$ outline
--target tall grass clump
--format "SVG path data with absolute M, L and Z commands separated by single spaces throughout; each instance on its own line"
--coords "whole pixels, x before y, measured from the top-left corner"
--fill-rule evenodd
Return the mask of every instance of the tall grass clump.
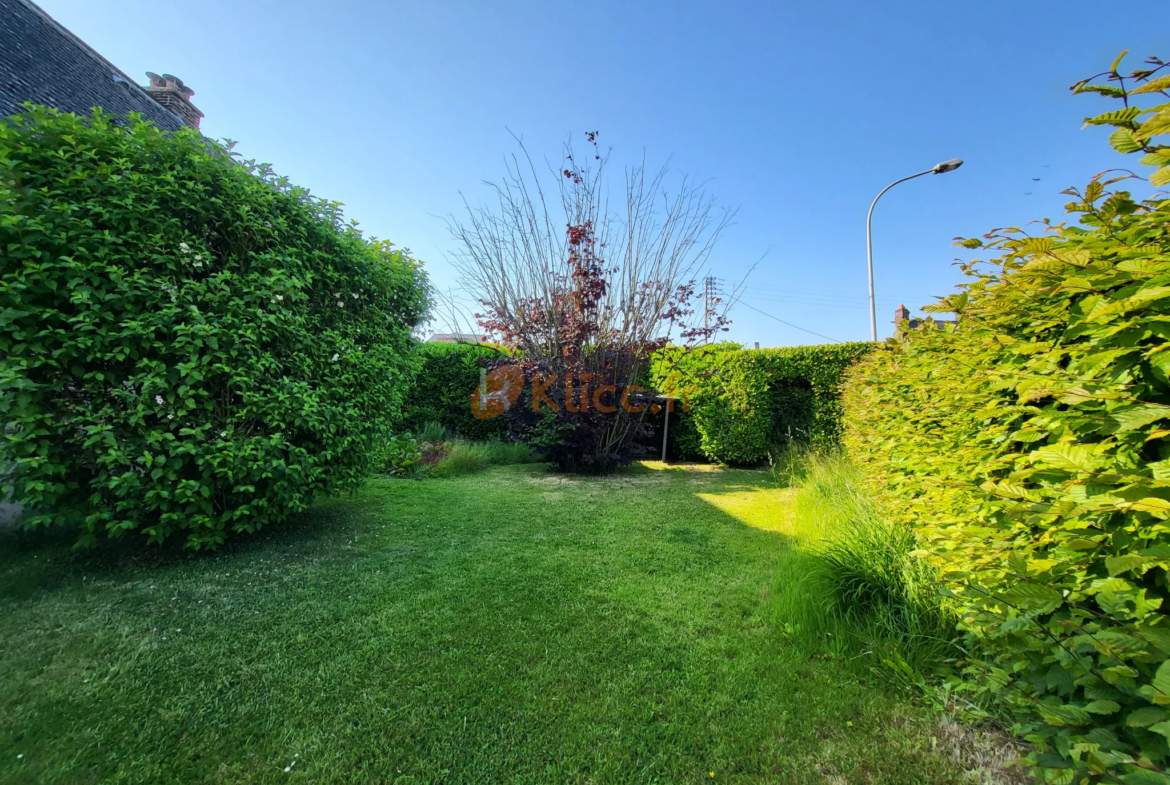
M 439 443 L 443 442 L 447 435 L 447 428 L 442 422 L 431 420 L 424 423 L 417 433 L 418 442 Z
M 796 509 L 799 533 L 807 545 L 794 557 L 802 561 L 802 580 L 782 591 L 781 611 L 790 619 L 788 630 L 837 654 L 864 652 L 872 654 L 903 677 L 918 679 L 915 674 L 931 672 L 955 656 L 955 620 L 943 604 L 932 569 L 914 555 L 917 540 L 911 529 L 884 521 L 864 489 L 860 473 L 842 453 L 808 453 L 798 462 L 787 448 L 773 459 L 773 471 L 798 490 Z
M 521 442 L 490 441 L 486 442 L 469 442 L 458 440 L 447 443 L 447 452 L 427 473 L 434 477 L 448 477 L 471 473 L 493 466 L 536 462 L 537 458 L 528 446 Z

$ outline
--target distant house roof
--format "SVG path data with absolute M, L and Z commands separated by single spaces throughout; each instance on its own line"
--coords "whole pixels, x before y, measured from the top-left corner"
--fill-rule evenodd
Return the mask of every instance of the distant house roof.
M 28 101 L 80 115 L 88 115 L 94 106 L 101 106 L 106 113 L 120 115 L 137 112 L 164 130 L 174 131 L 184 127 L 184 119 L 154 99 L 133 80 L 28 0 L 0 0 L 0 118 L 22 112 L 21 103 Z
M 461 333 L 435 333 L 429 338 L 427 342 L 469 343 L 476 344 L 481 343 L 481 337 L 475 334 Z

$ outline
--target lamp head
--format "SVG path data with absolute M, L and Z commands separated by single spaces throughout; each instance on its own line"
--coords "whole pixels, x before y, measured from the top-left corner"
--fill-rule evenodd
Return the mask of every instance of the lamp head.
M 959 158 L 956 158 L 936 164 L 931 171 L 935 174 L 939 174 L 949 172 L 957 169 L 963 164 L 963 160 Z

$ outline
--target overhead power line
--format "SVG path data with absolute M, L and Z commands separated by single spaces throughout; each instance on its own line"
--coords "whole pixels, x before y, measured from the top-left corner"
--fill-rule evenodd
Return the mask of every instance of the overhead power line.
M 774 316 L 740 300 L 738 304 L 748 308 L 767 317 L 793 328 L 825 339 L 834 343 L 841 343 L 843 342 L 796 325 Z

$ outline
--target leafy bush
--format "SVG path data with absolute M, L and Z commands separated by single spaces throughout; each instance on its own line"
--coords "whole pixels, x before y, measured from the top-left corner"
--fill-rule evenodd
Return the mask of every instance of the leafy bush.
M 337 204 L 316 200 L 262 168 L 234 160 L 229 150 L 186 129 L 171 136 L 138 119 L 117 123 L 97 111 L 88 119 L 38 108 L 0 124 L 0 244 L 5 254 L 0 276 L 0 422 L 9 423 L 3 451 L 15 468 L 15 495 L 27 507 L 25 526 L 80 523 L 82 543 L 137 531 L 154 543 L 180 535 L 191 548 L 217 547 L 230 534 L 272 524 L 309 505 L 317 494 L 355 487 L 372 468 L 413 371 L 411 331 L 427 308 L 427 288 L 419 264 L 387 243 L 367 241 L 343 222 Z
M 652 403 L 639 384 L 625 387 L 620 384 L 622 375 L 629 372 L 630 358 L 626 357 L 592 371 L 584 371 L 581 365 L 569 362 L 558 363 L 534 362 L 511 366 L 518 379 L 522 373 L 525 382 L 518 399 L 501 418 L 507 422 L 512 437 L 529 445 L 560 471 L 583 473 L 603 473 L 629 462 L 649 451 L 648 440 L 652 433 L 649 408 Z M 535 407 L 533 403 L 534 388 L 541 390 Z M 621 429 L 616 424 L 620 416 L 625 424 Z M 610 352 L 612 358 L 625 352 Z
M 670 426 L 679 434 L 677 444 L 685 457 L 695 457 L 692 449 L 711 460 L 735 464 L 751 464 L 768 456 L 768 446 L 792 440 L 825 449 L 837 445 L 841 430 L 841 409 L 838 401 L 842 372 L 872 347 L 869 343 L 856 343 L 754 350 L 741 350 L 720 346 L 686 349 L 671 347 L 656 353 L 652 367 L 653 385 L 685 399 L 690 411 L 681 411 L 678 426 Z
M 382 466 L 384 471 L 390 475 L 399 476 L 414 475 L 418 470 L 418 466 L 423 458 L 423 454 L 419 444 L 408 434 L 391 436 L 382 449 Z
M 1046 223 L 1043 237 L 1012 228 L 962 245 L 993 248 L 1001 255 L 986 266 L 964 265 L 968 283 L 936 309 L 957 312 L 959 328 L 922 330 L 871 355 L 850 377 L 844 398 L 849 448 L 866 473 L 885 516 L 917 528 L 920 554 L 938 570 L 959 609 L 970 655 L 964 688 L 991 693 L 1016 712 L 1019 733 L 1035 746 L 1028 758 L 1047 782 L 1170 783 L 1170 625 L 1166 612 L 1170 549 L 1170 202 L 1164 195 L 1140 201 L 1099 175 L 1067 205 L 1079 225 Z M 1074 89 L 1120 98 L 1127 108 L 1087 119 L 1088 124 L 1115 126 L 1110 142 L 1120 153 L 1144 152 L 1143 163 L 1160 167 L 1150 179 L 1155 185 L 1170 182 L 1170 148 L 1151 141 L 1170 130 L 1170 103 L 1143 110 L 1134 101 L 1170 87 L 1170 76 L 1152 77 L 1160 62 L 1123 80 L 1114 62 L 1104 86 L 1082 81 Z
M 501 437 L 505 433 L 507 425 L 503 418 L 477 419 L 470 413 L 470 397 L 480 384 L 480 375 L 485 363 L 506 356 L 502 351 L 487 346 L 436 342 L 420 344 L 421 365 L 415 377 L 403 414 L 403 419 L 410 427 L 419 428 L 429 422 L 436 422 L 457 435 L 470 440 L 484 440 Z

